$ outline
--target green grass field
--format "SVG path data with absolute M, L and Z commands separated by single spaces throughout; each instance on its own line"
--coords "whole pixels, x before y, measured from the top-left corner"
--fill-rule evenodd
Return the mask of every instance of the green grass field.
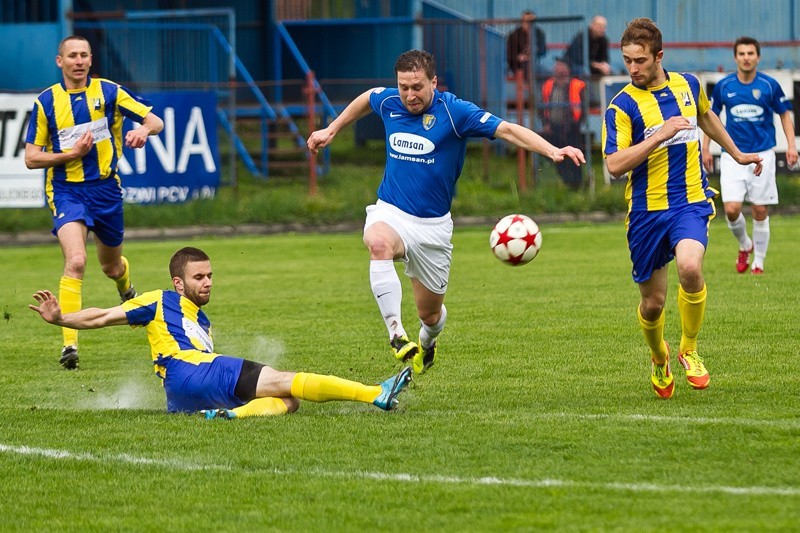
M 545 225 L 542 253 L 529 265 L 512 269 L 493 258 L 488 248 L 489 228 L 457 228 L 448 304 L 449 318 L 434 369 L 414 381 L 395 412 L 385 413 L 364 404 L 305 402 L 294 416 L 227 421 L 166 414 L 160 381 L 153 375 L 144 331 L 120 327 L 81 333 L 81 370 L 70 373 L 59 368 L 60 333 L 26 308 L 36 288 L 56 289 L 63 262 L 57 245 L 0 249 L 3 367 L 0 373 L 0 530 L 322 531 L 689 530 L 796 530 L 800 521 L 800 398 L 799 217 L 774 216 L 766 275 L 758 277 L 734 273 L 735 244 L 722 220 L 713 221 L 705 271 L 710 295 L 699 347 L 713 378 L 709 390 L 691 391 L 675 361 L 676 393 L 670 401 L 658 400 L 649 387 L 649 359 L 634 315 L 639 293 L 631 280 L 623 224 Z M 358 234 L 302 235 L 191 240 L 211 254 L 215 284 L 207 311 L 214 324 L 217 350 L 283 368 L 333 374 L 374 383 L 395 372 L 382 322 L 368 286 L 368 258 Z M 129 242 L 126 247 L 138 290 L 170 287 L 166 266 L 170 253 L 188 242 Z M 118 302 L 113 284 L 101 275 L 92 251 L 84 288 L 84 306 L 112 306 Z M 679 327 L 675 302 L 677 277 L 672 267 L 667 309 L 667 339 L 677 347 Z M 415 332 L 417 323 L 406 278 L 405 327 Z

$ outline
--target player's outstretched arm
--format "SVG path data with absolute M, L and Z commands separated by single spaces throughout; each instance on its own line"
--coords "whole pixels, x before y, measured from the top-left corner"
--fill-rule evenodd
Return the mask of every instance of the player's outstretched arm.
M 55 296 L 49 290 L 39 290 L 33 296 L 39 305 L 30 304 L 29 308 L 38 313 L 47 322 L 56 325 L 76 329 L 95 329 L 115 325 L 125 325 L 129 323 L 126 315 L 121 305 L 115 307 L 103 309 L 99 308 L 86 308 L 74 313 L 62 314 L 60 306 Z
M 581 150 L 570 146 L 559 148 L 551 144 L 545 139 L 531 130 L 522 126 L 506 121 L 502 121 L 498 126 L 495 132 L 495 137 L 499 138 L 526 150 L 535 152 L 548 157 L 556 163 L 562 162 L 565 158 L 569 158 L 577 165 L 586 163 L 584 155 Z
M 698 115 L 698 124 L 705 134 L 715 141 L 723 148 L 741 165 L 755 164 L 754 175 L 760 175 L 762 168 L 762 160 L 758 154 L 741 152 L 725 129 L 722 123 L 715 113 L 709 109 L 706 113 Z
M 343 128 L 365 116 L 371 112 L 371 108 L 369 100 L 370 96 L 374 89 L 373 88 L 366 91 L 354 99 L 342 112 L 342 113 L 325 128 L 320 130 L 314 131 L 309 137 L 307 141 L 308 148 L 313 154 L 317 154 L 319 149 L 324 147 L 330 144 L 337 133 Z

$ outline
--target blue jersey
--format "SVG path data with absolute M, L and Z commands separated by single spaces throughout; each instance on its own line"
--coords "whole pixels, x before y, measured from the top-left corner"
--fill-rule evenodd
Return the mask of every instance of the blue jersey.
M 776 144 L 773 113 L 781 114 L 792 109 L 792 103 L 775 79 L 757 71 L 756 78 L 750 83 L 741 83 L 736 73 L 731 73 L 717 83 L 712 93 L 712 109 L 718 116 L 724 106 L 726 113 L 726 129 L 738 148 L 744 152 L 759 152 L 773 148 Z
M 461 173 L 465 157 L 468 137 L 492 138 L 502 120 L 472 103 L 459 99 L 451 93 L 434 91 L 432 104 L 424 113 L 417 115 L 410 113 L 403 104 L 396 88 L 377 88 L 370 94 L 370 106 L 382 119 L 385 125 L 387 154 L 385 172 L 378 190 L 378 198 L 414 216 L 426 218 L 445 216 L 449 211 L 455 191 L 455 184 Z

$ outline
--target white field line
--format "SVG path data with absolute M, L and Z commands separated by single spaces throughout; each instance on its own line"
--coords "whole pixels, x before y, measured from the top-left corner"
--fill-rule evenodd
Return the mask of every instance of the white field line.
M 531 420 L 542 420 L 565 419 L 584 421 L 620 421 L 629 422 L 660 423 L 721 426 L 726 425 L 735 426 L 772 428 L 792 430 L 800 429 L 800 418 L 786 419 L 761 419 L 726 417 L 705 417 L 653 415 L 645 414 L 602 414 L 580 413 L 543 413 L 505 417 L 502 412 L 498 412 L 498 416 L 492 420 L 501 423 L 505 421 L 519 425 L 520 419 Z M 453 411 L 432 411 L 425 411 L 425 415 L 436 415 L 452 417 Z M 466 411 L 459 411 L 463 415 Z
M 317 469 L 299 470 L 266 469 L 260 470 L 268 475 L 283 476 L 312 476 L 348 479 L 367 479 L 403 483 L 419 483 L 449 485 L 502 486 L 529 488 L 561 488 L 643 493 L 692 493 L 703 494 L 714 493 L 751 496 L 779 496 L 800 497 L 800 487 L 734 486 L 712 485 L 697 486 L 647 483 L 602 482 L 590 482 L 553 479 L 530 480 L 513 478 L 483 477 L 479 478 L 435 475 L 421 475 L 359 471 L 329 471 Z M 229 465 L 207 464 L 194 463 L 180 460 L 154 459 L 126 454 L 99 455 L 88 453 L 78 453 L 62 450 L 0 444 L 0 452 L 12 455 L 32 456 L 53 460 L 70 460 L 100 463 L 118 463 L 126 465 L 158 467 L 181 471 L 212 471 L 239 472 L 245 474 L 257 473 L 259 469 L 253 469 L 251 464 L 247 469 Z

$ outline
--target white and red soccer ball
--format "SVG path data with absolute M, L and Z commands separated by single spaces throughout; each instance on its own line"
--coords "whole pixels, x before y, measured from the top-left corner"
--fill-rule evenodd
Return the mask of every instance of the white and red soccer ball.
M 529 217 L 519 214 L 512 214 L 504 217 L 497 222 L 490 235 L 490 246 L 495 257 L 507 264 L 514 266 L 522 265 L 531 261 L 540 250 L 542 242 L 542 234 L 537 224 Z

